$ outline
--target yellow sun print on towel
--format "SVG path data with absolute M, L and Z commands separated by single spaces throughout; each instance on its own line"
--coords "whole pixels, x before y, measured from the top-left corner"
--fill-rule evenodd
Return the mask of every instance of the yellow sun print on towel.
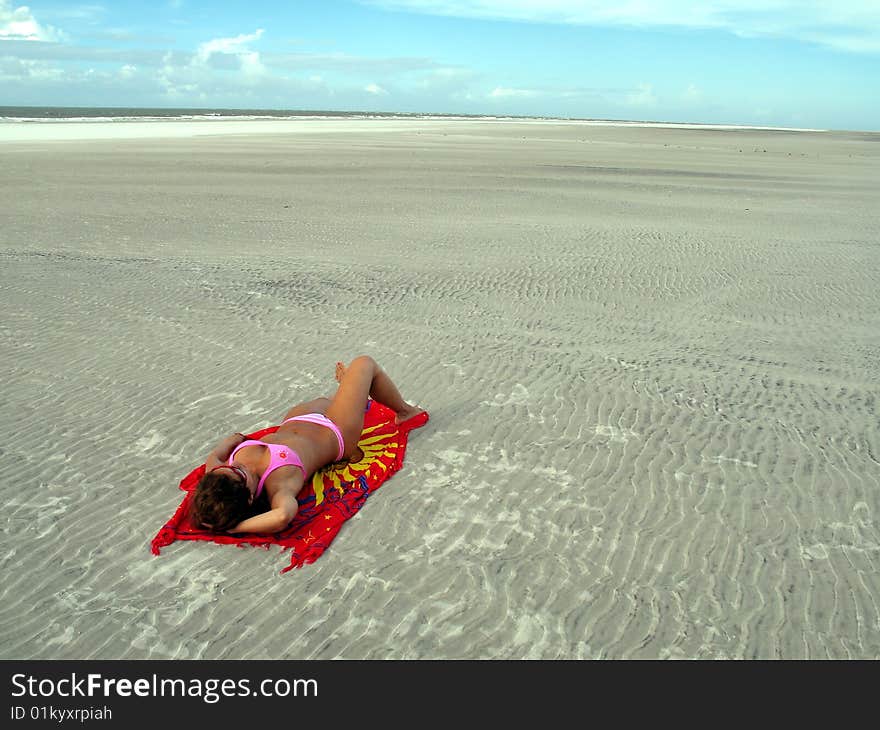
M 363 457 L 357 462 L 335 462 L 314 473 L 312 480 L 316 506 L 322 504 L 327 489 L 334 488 L 343 496 L 347 487 L 363 475 L 369 480 L 369 476 L 378 472 L 383 473 L 388 470 L 388 465 L 382 459 L 394 459 L 399 446 L 397 429 L 384 433 L 376 433 L 382 429 L 388 429 L 388 423 L 365 428 L 357 445 L 363 453 Z

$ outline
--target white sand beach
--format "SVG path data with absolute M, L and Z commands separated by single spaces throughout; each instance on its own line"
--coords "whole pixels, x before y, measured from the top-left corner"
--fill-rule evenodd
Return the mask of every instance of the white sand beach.
M 2 515 L 0 653 L 3 659 L 880 658 L 880 134 L 429 119 L 0 124 L 2 364 L 4 383 L 0 409 Z M 269 426 L 297 402 L 332 392 L 334 362 L 371 353 L 432 421 L 412 434 L 405 467 L 372 496 L 317 562 L 280 576 L 289 559 L 281 551 L 178 542 L 153 557 L 148 543 L 180 503 L 179 482 L 223 435 Z

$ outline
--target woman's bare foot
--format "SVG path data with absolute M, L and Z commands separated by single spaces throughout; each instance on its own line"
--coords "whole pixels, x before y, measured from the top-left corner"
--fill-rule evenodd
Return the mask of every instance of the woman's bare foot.
M 348 367 L 341 362 L 342 361 L 337 361 L 335 371 L 335 378 L 338 383 L 340 383 Z
M 395 424 L 401 424 L 424 412 L 425 410 L 408 404 L 405 408 L 397 412 L 395 419 Z

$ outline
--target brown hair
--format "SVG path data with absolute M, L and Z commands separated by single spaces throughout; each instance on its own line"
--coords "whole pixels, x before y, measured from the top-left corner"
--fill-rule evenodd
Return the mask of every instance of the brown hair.
M 235 526 L 251 513 L 250 498 L 250 491 L 244 483 L 226 470 L 205 473 L 197 485 L 190 507 L 190 517 L 196 525 L 218 532 L 224 532 Z

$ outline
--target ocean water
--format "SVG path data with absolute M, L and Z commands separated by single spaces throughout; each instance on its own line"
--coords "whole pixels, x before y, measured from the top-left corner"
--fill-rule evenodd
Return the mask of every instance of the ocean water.
M 799 131 L 826 131 L 817 129 L 725 124 L 713 124 L 670 122 L 653 120 L 567 118 L 535 116 L 513 116 L 373 111 L 307 110 L 189 108 L 71 107 L 0 106 L 0 123 L 105 122 L 186 121 L 213 121 L 332 119 L 376 119 L 522 121 L 540 121 L 586 125 L 654 127 L 660 128 Z
M 360 111 L 312 110 L 232 109 L 204 108 L 140 108 L 118 107 L 52 107 L 0 106 L 0 122 L 14 122 L 31 121 L 35 122 L 106 121 L 158 121 L 228 119 L 278 119 L 321 118 L 482 118 L 499 118 L 484 115 L 419 114 L 415 113 Z

